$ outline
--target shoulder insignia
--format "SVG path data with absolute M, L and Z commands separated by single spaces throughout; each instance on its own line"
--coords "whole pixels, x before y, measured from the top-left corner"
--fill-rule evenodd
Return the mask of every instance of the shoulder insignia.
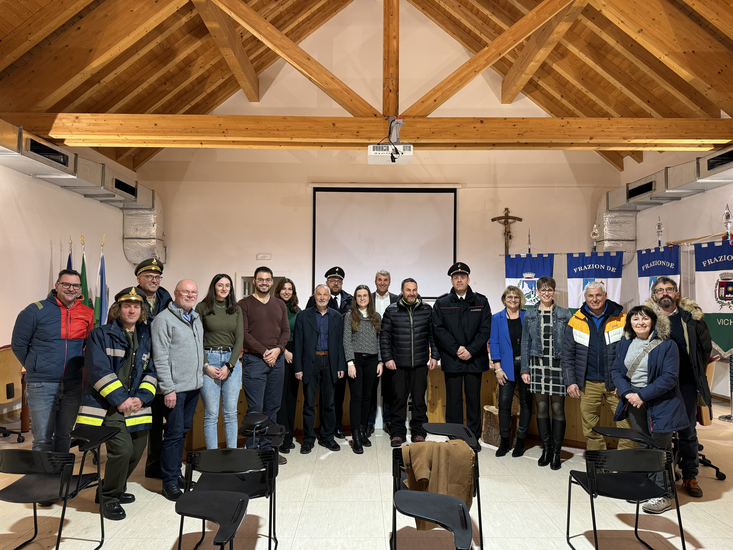
M 38 308 L 39 310 L 43 309 L 43 306 L 41 302 L 39 301 L 34 303 Z

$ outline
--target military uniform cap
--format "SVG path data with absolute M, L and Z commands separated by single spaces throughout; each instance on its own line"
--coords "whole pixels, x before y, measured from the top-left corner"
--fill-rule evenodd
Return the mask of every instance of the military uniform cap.
M 129 287 L 124 289 L 115 295 L 115 302 L 119 303 L 124 302 L 143 302 L 143 298 L 135 287 Z
M 460 262 L 455 263 L 449 268 L 448 273 L 449 276 L 452 276 L 457 273 L 465 273 L 466 275 L 470 275 L 470 269 L 467 264 Z
M 331 277 L 337 277 L 343 280 L 345 276 L 345 272 L 344 271 L 341 267 L 335 266 L 328 270 L 325 274 L 325 278 L 327 279 Z
M 135 275 L 138 276 L 142 273 L 148 271 L 156 271 L 162 274 L 164 268 L 163 263 L 159 260 L 155 258 L 149 258 L 139 263 L 135 269 Z

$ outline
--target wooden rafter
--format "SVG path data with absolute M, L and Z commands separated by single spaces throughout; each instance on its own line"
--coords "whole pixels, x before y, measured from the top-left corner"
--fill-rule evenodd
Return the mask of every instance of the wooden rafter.
M 295 43 L 246 4 L 233 0 L 213 0 L 217 6 L 247 29 L 261 41 L 276 52 L 309 80 L 315 84 L 348 112 L 354 116 L 380 116 L 380 113 L 365 100 L 304 51 Z
M 728 37 L 733 39 L 733 6 L 728 0 L 681 0 L 699 14 Z
M 233 20 L 223 12 L 210 0 L 193 0 L 194 5 L 209 31 L 226 63 L 248 99 L 252 102 L 259 102 L 259 79 L 242 45 L 241 41 L 235 32 Z
M 142 2 L 130 4 L 128 0 L 109 0 L 87 15 L 76 25 L 68 29 L 57 39 L 37 54 L 25 65 L 17 69 L 7 78 L 0 82 L 0 105 L 16 110 L 46 110 L 82 83 L 92 74 L 115 58 L 119 52 L 126 49 L 184 5 L 187 0 L 160 0 L 156 2 Z M 121 25 L 115 18 L 110 18 L 108 13 L 125 13 L 125 24 Z
M 386 116 L 397 116 L 399 107 L 399 0 L 383 0 L 383 91 L 382 114 Z
M 529 40 L 502 83 L 501 103 L 506 104 L 512 103 L 539 68 L 585 7 L 587 0 L 577 0 L 557 14 L 531 36 Z
M 573 0 L 544 0 L 536 9 L 529 13 L 480 52 L 475 55 L 411 106 L 403 112 L 404 116 L 427 116 L 464 87 L 483 71 L 492 66 L 495 62 L 513 49 L 528 36 L 543 25 L 557 13 L 573 2 Z
M 156 147 L 166 146 L 213 147 L 218 143 L 224 146 L 261 146 L 268 143 L 279 147 L 296 144 L 302 148 L 344 144 L 370 144 L 387 134 L 388 120 L 384 117 L 285 117 L 218 115 L 130 115 L 43 113 L 3 113 L 0 117 L 31 132 L 72 145 L 119 147 L 129 146 Z M 717 147 L 733 141 L 733 119 L 685 119 L 665 120 L 654 119 L 512 118 L 476 118 L 456 117 L 446 118 L 406 117 L 402 134 L 405 141 L 419 147 L 436 148 L 511 146 L 515 148 L 553 148 L 563 146 L 584 149 L 615 149 L 622 147 L 639 150 L 660 150 L 688 148 L 694 150 Z
M 724 48 L 710 36 L 703 32 L 693 21 L 682 15 L 674 5 L 666 0 L 646 0 L 632 4 L 623 0 L 595 0 L 602 13 L 609 19 L 641 44 L 663 62 L 728 113 L 733 113 L 733 76 L 727 71 L 719 70 L 719 67 L 733 67 L 733 53 Z M 711 63 L 711 59 L 715 59 L 715 63 Z
M 17 60 L 63 24 L 90 4 L 94 0 L 54 0 L 45 5 L 32 16 L 0 40 L 0 71 L 4 69 Z

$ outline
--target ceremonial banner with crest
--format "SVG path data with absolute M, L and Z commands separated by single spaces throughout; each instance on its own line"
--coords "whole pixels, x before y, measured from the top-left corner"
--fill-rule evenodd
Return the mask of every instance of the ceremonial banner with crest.
M 554 254 L 534 255 L 518 255 L 513 256 L 509 255 L 505 255 L 505 270 L 506 286 L 513 285 L 521 289 L 525 296 L 527 306 L 535 306 L 539 301 L 539 296 L 537 292 L 537 279 L 544 276 L 553 277 Z
M 623 260 L 623 252 L 607 252 L 601 253 L 593 252 L 589 254 L 581 253 L 568 255 L 567 260 L 568 286 L 568 308 L 575 310 L 579 309 L 584 301 L 584 291 L 587 284 L 592 281 L 599 281 L 604 283 L 608 297 L 612 301 L 620 303 Z
M 637 250 L 638 277 L 639 303 L 645 303 L 651 296 L 651 287 L 656 281 L 658 277 L 665 276 L 675 281 L 679 287 L 680 279 L 680 264 L 679 247 L 675 245 L 671 247 L 664 247 L 641 250 Z
M 696 300 L 705 315 L 705 321 L 712 337 L 714 350 L 724 358 L 729 357 L 733 351 L 733 246 L 727 241 L 717 243 L 695 244 L 695 274 Z

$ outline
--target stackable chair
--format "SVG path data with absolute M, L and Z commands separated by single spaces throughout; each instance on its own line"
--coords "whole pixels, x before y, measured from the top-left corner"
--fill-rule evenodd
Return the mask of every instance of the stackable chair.
M 638 531 L 639 516 L 641 502 L 653 498 L 674 494 L 681 540 L 683 550 L 686 548 L 682 523 L 674 477 L 673 467 L 674 463 L 673 453 L 656 448 L 648 449 L 620 449 L 600 451 L 585 451 L 586 471 L 573 470 L 569 473 L 566 541 L 571 548 L 575 549 L 570 540 L 570 527 L 572 492 L 573 485 L 578 485 L 589 495 L 594 536 L 594 545 L 598 550 L 598 539 L 594 501 L 599 496 L 636 502 L 636 510 L 634 532 L 638 541 L 651 550 L 651 546 L 640 538 Z M 621 428 L 596 428 L 595 431 L 605 436 L 622 438 L 653 445 L 651 439 L 634 430 Z M 649 476 L 659 472 L 663 474 L 664 488 L 660 488 Z
M 22 393 L 22 366 L 13 353 L 9 345 L 0 347 L 0 404 L 5 404 L 10 403 L 20 398 Z M 12 435 L 16 435 L 18 444 L 24 442 L 25 438 L 22 434 L 22 430 L 14 430 L 0 425 L 0 436 L 5 437 Z
M 56 544 L 58 550 L 61 541 L 63 525 L 68 501 L 78 495 L 80 490 L 97 485 L 100 503 L 100 543 L 94 550 L 98 550 L 104 544 L 104 520 L 102 512 L 101 483 L 101 474 L 98 457 L 98 449 L 101 444 L 118 433 L 118 428 L 86 426 L 72 431 L 72 446 L 78 446 L 83 453 L 78 473 L 74 475 L 75 454 L 65 453 L 10 449 L 0 450 L 0 473 L 24 476 L 0 491 L 0 500 L 15 503 L 33 503 L 34 533 L 31 538 L 17 546 L 15 550 L 26 546 L 38 536 L 37 503 L 62 501 L 62 510 Z M 93 473 L 84 473 L 84 462 L 89 451 L 97 457 L 97 471 Z
M 466 550 L 471 548 L 472 540 L 472 523 L 466 503 L 455 497 L 421 491 L 412 491 L 407 488 L 404 482 L 406 478 L 405 467 L 402 456 L 402 448 L 395 448 L 393 452 L 393 499 L 391 549 L 397 550 L 396 515 L 398 511 L 402 514 L 435 523 L 453 533 L 456 550 Z M 433 423 L 424 423 L 423 428 L 430 434 L 445 436 L 451 439 L 462 439 L 477 454 L 481 448 L 473 433 L 466 426 L 459 424 Z M 473 473 L 474 496 L 478 506 L 480 548 L 483 550 L 483 535 L 480 497 L 478 456 L 474 461 Z

